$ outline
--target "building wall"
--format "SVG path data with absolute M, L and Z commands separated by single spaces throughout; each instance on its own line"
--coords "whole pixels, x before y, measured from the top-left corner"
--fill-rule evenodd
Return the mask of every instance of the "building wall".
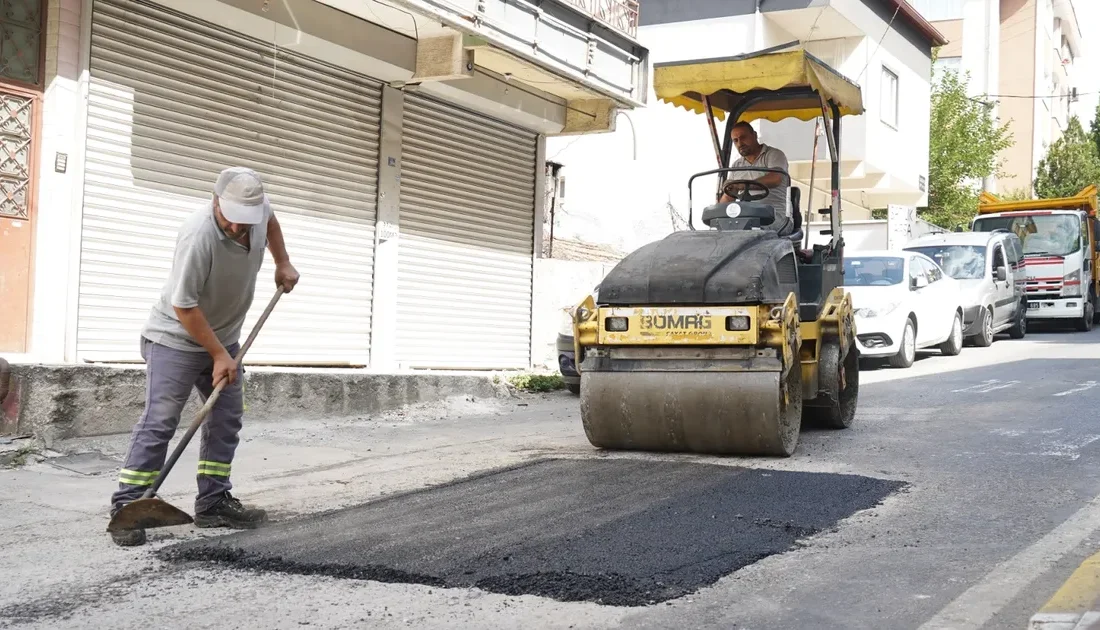
M 67 342 L 68 312 L 75 300 L 69 278 L 74 277 L 78 258 L 74 251 L 79 235 L 79 210 L 74 211 L 74 199 L 79 189 L 79 143 L 75 141 L 82 128 L 81 66 L 82 62 L 82 0 L 50 0 L 48 4 L 46 40 L 46 76 L 42 115 L 40 162 L 38 186 L 38 224 L 29 352 L 33 355 L 61 359 Z M 66 157 L 65 172 L 58 172 L 54 164 L 59 153 Z
M 938 59 L 963 57 L 963 42 L 965 21 L 962 19 L 934 22 L 934 26 L 943 34 L 948 41 L 938 52 Z
M 91 27 L 91 0 L 50 0 L 47 35 L 47 76 L 42 128 L 39 216 L 32 336 L 28 355 L 17 359 L 54 363 L 74 361 L 76 353 L 76 331 L 83 192 L 83 165 L 88 85 L 88 55 Z M 246 0 L 160 0 L 158 4 L 205 19 L 262 39 L 276 38 L 278 45 L 388 81 L 410 79 L 415 65 L 415 48 L 401 35 L 326 7 L 301 0 L 288 0 L 279 4 L 294 10 L 299 22 L 274 26 L 257 3 Z M 504 79 L 480 74 L 447 84 L 424 84 L 422 91 L 542 133 L 554 133 L 563 128 L 566 112 L 565 101 L 526 86 L 518 90 Z M 396 274 L 393 263 L 374 267 L 377 274 Z M 540 225 L 541 195 L 536 195 L 534 223 Z M 65 167 L 55 169 L 55 158 L 66 157 Z
M 1000 116 L 997 100 L 985 98 L 999 93 L 1000 65 L 999 60 L 1001 21 L 1000 0 L 952 0 L 947 6 L 936 0 L 927 0 L 917 6 L 930 18 L 945 17 L 954 18 L 932 23 L 950 41 L 938 51 L 935 81 L 939 80 L 946 72 L 954 72 L 967 81 L 967 92 L 972 97 L 989 103 L 994 117 Z M 991 191 L 999 190 L 996 177 L 991 177 L 983 184 Z
M 1018 180 L 1027 176 L 1033 178 L 1032 174 L 1047 151 L 1052 140 L 1050 125 L 1053 114 L 1053 102 L 1048 96 L 1052 94 L 1054 69 L 1051 57 L 1051 22 L 1053 18 L 1049 4 L 1050 0 L 1032 0 L 1035 13 L 1035 44 L 1034 49 L 1035 81 L 1029 92 L 1022 93 L 1037 95 L 1032 109 L 1033 117 L 1033 140 L 1030 173 L 1017 173 Z
M 555 233 L 565 238 L 597 239 L 628 251 L 673 232 L 672 210 L 686 218 L 688 205 L 687 181 L 692 174 L 714 168 L 716 161 L 705 118 L 659 102 L 651 92 L 647 108 L 630 113 L 630 123 L 620 118 L 616 132 L 577 139 L 549 138 L 547 158 L 562 163 L 567 188 Z M 905 190 L 906 202 L 917 206 L 927 195 L 919 191 L 920 178 L 927 178 L 928 121 L 930 57 L 912 46 L 909 35 L 887 27 L 890 14 L 883 18 L 863 0 L 833 0 L 828 19 L 844 22 L 849 33 L 865 32 L 873 36 L 828 37 L 818 32 L 806 47 L 862 85 L 866 115 L 843 120 L 842 158 L 862 162 L 890 175 L 874 179 L 883 196 Z M 674 0 L 659 0 L 660 14 L 649 1 L 642 6 L 643 24 L 638 37 L 655 62 L 734 56 L 806 37 L 784 29 L 780 13 L 748 14 L 735 2 L 726 11 L 727 16 L 687 21 L 683 16 L 707 9 L 709 3 L 701 3 L 683 14 L 677 14 Z M 757 125 L 761 141 L 782 148 L 791 160 L 809 160 L 813 144 L 813 122 L 786 121 L 778 124 L 762 122 Z M 881 69 L 884 62 L 899 75 L 899 131 L 884 126 L 878 116 Z M 862 195 L 846 189 L 843 204 L 846 219 L 869 218 L 872 207 L 885 207 L 884 197 Z M 695 217 L 713 196 L 714 176 L 697 179 L 692 190 Z M 812 204 L 818 208 L 827 206 L 828 164 L 818 161 Z M 806 29 L 813 23 L 817 6 L 806 10 Z M 818 151 L 819 160 L 827 160 L 827 146 L 822 138 Z M 803 207 L 809 202 L 808 188 L 803 185 Z
M 842 121 L 842 160 L 861 162 L 853 181 L 862 181 L 842 190 L 842 197 L 851 203 L 845 210 L 845 216 L 854 220 L 870 219 L 871 210 L 895 203 L 920 206 L 926 203 L 927 189 L 931 60 L 900 43 L 890 46 L 885 40 L 880 46 L 878 37 L 854 37 L 806 43 L 806 48 L 860 85 L 863 92 L 865 112 L 864 116 L 847 118 Z M 760 127 L 763 136 L 770 138 L 786 151 L 789 160 L 809 160 L 812 154 L 814 122 L 785 121 L 778 123 L 761 122 Z M 828 176 L 827 168 L 828 150 L 823 139 L 818 145 L 814 198 L 821 201 L 827 198 Z M 897 98 L 890 102 L 884 70 L 896 76 Z M 925 191 L 920 191 L 921 177 L 925 178 Z M 808 198 L 806 186 L 802 186 L 804 199 Z M 914 149 L 898 151 L 899 145 Z
M 931 64 L 929 59 L 884 48 L 871 55 L 864 80 L 867 92 L 881 97 L 873 101 L 866 117 L 868 142 L 868 162 L 888 173 L 892 179 L 887 185 L 888 190 L 898 192 L 920 188 L 920 177 L 925 179 L 924 194 L 906 205 L 925 205 L 927 201 L 927 178 L 929 161 L 930 87 Z M 887 123 L 885 108 L 894 104 L 885 102 L 884 70 L 888 70 L 898 76 L 897 121 L 893 126 Z M 871 202 L 874 207 L 886 207 L 886 199 Z M 870 47 L 872 41 L 866 40 L 863 46 Z M 897 147 L 909 147 L 899 152 Z
M 658 101 L 650 88 L 649 106 L 619 117 L 616 132 L 579 138 L 547 138 L 547 158 L 564 165 L 561 174 L 566 184 L 555 228 L 555 236 L 610 244 L 623 251 L 630 251 L 674 231 L 669 205 L 686 218 L 688 205 L 687 182 L 692 174 L 717 167 L 706 118 Z M 772 32 L 769 38 L 757 14 L 642 27 L 638 37 L 656 62 L 736 55 L 780 41 L 786 34 Z M 695 181 L 694 190 L 696 216 L 702 210 L 704 197 L 713 198 L 713 177 Z
M 935 26 L 955 41 L 940 50 L 942 68 L 957 68 L 970 72 L 969 93 L 976 98 L 984 94 L 999 95 L 994 101 L 994 114 L 1003 122 L 1008 122 L 1016 145 L 1002 153 L 1005 178 L 991 182 L 991 189 L 1008 192 L 1021 188 L 1031 190 L 1036 168 L 1051 144 L 1061 137 L 1071 114 L 1079 113 L 1069 95 L 1081 82 L 1078 64 L 1063 65 L 1063 35 L 1081 42 L 1072 0 L 1059 0 L 1057 6 L 1050 0 L 952 0 L 951 11 L 944 14 L 936 0 L 923 0 L 917 7 L 930 11 L 927 15 L 962 15 L 960 19 L 933 22 Z M 1080 56 L 1082 51 L 1073 51 L 1068 57 Z M 1055 26 L 1055 18 L 1063 19 L 1060 27 Z
M 1036 0 L 1001 0 L 1000 67 L 1006 71 L 1001 72 L 998 93 L 1004 95 L 1023 95 L 1034 94 L 1040 78 L 1037 71 L 1036 28 Z M 1001 122 L 1007 122 L 1016 144 L 1002 152 L 1004 177 L 1000 179 L 999 187 L 1003 192 L 1021 188 L 1031 191 L 1034 157 L 1037 151 L 1034 131 L 1035 123 L 1035 103 L 1033 99 L 1008 98 L 1000 100 L 999 112 Z

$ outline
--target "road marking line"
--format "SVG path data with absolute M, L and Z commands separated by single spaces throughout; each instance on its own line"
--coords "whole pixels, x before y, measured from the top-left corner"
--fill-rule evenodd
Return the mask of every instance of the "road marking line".
M 953 390 L 953 393 L 967 392 L 982 393 L 986 393 L 997 390 L 1006 388 L 1021 383 L 1017 380 L 1003 382 L 997 379 L 991 379 L 983 382 L 983 383 L 965 388 Z
M 1079 384 L 1079 386 L 1073 389 L 1054 394 L 1054 396 L 1059 397 L 1081 392 L 1086 391 L 1097 386 L 1098 383 L 1095 381 L 1087 381 L 1087 382 Z
M 1042 455 L 1069 457 L 1073 460 L 1080 458 L 1080 450 L 1100 439 L 1100 436 L 1095 435 L 1087 436 L 1076 442 L 1058 442 L 1048 445 L 1044 443 L 1047 449 L 1037 454 Z
M 977 630 L 983 626 L 1034 580 L 1056 564 L 1090 535 L 1100 528 L 1100 496 L 1096 496 L 1057 527 L 1049 532 L 1032 545 L 1020 552 L 985 575 L 983 580 L 969 589 L 941 610 L 931 619 L 921 626 L 918 630 Z

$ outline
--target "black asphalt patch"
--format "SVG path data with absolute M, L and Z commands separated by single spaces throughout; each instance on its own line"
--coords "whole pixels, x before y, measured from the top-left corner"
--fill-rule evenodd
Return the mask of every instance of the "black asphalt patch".
M 854 512 L 874 506 L 904 483 L 852 475 L 757 470 L 705 464 L 632 460 L 582 460 L 552 459 L 490 473 L 341 510 L 268 525 L 261 529 L 197 540 L 166 548 L 161 555 L 173 561 L 216 561 L 250 569 L 451 587 L 473 587 L 505 595 L 537 595 L 564 601 L 588 601 L 607 605 L 636 606 L 673 599 L 690 593 L 762 558 L 789 550 L 797 540 L 829 528 Z

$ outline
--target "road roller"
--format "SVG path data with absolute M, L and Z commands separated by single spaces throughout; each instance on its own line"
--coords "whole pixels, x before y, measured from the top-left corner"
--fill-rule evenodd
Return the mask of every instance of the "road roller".
M 841 225 L 840 152 L 841 118 L 863 113 L 861 88 L 806 51 L 779 49 L 722 59 L 655 64 L 653 79 L 658 99 L 706 116 L 719 168 L 692 175 L 689 181 L 688 227 L 630 253 L 604 277 L 597 298 L 589 295 L 574 311 L 574 345 L 581 381 L 580 402 L 583 427 L 590 443 L 598 449 L 789 457 L 795 454 L 803 421 L 839 430 L 851 426 L 856 410 L 860 380 L 851 297 L 842 289 L 844 250 Z M 814 120 L 824 128 L 831 168 L 831 204 L 818 212 L 829 217 L 828 241 L 804 248 L 799 189 L 791 185 L 791 216 L 764 201 L 769 188 L 729 166 L 733 148 L 730 131 L 737 121 Z M 690 203 L 693 180 L 717 174 L 716 202 L 703 209 L 698 227 Z M 725 119 L 725 139 L 719 140 L 716 119 Z

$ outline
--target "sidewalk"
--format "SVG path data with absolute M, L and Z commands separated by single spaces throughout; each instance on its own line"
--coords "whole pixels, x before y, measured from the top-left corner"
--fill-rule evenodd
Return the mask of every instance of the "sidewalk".
M 421 372 L 383 373 L 351 368 L 283 368 L 246 365 L 244 385 L 246 412 L 251 421 L 279 420 L 286 417 L 318 420 L 336 417 L 351 417 L 401 409 L 407 405 L 438 402 L 454 397 L 469 397 L 476 400 L 508 399 L 511 395 L 504 373 L 474 372 Z M 13 363 L 11 367 L 9 393 L 0 406 L 0 435 L 33 435 L 51 449 L 54 442 L 74 438 L 128 433 L 144 408 L 145 390 L 145 365 L 50 365 Z M 198 411 L 202 403 L 193 391 L 183 415 L 191 419 Z
M 1029 630 L 1100 630 L 1100 552 L 1084 561 L 1043 607 L 1030 619 Z

